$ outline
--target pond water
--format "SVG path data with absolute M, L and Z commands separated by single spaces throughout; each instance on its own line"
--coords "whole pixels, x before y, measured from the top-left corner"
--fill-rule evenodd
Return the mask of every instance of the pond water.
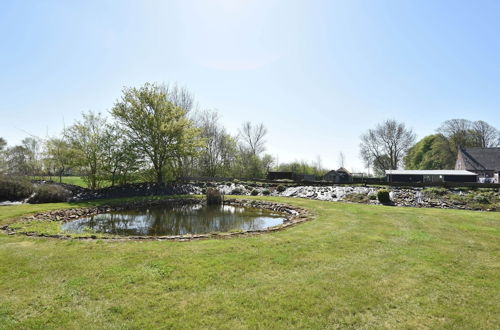
M 226 205 L 222 206 L 209 206 L 198 204 L 177 206 L 158 206 L 135 210 L 120 211 L 100 214 L 94 216 L 82 218 L 62 224 L 62 230 L 68 233 L 80 233 L 91 232 L 121 235 L 137 235 L 160 236 L 209 233 L 214 232 L 225 232 L 237 230 L 258 230 L 282 224 L 285 219 L 283 215 L 268 210 L 256 208 L 246 208 Z

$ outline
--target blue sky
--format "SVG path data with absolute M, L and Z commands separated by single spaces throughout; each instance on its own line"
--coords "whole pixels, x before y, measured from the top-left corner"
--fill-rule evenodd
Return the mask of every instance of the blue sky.
M 267 152 L 279 157 L 280 162 L 302 159 L 313 161 L 320 155 L 326 167 L 336 168 L 339 151 L 346 155 L 346 168 L 362 171 L 358 147 L 360 134 L 384 119 L 395 119 L 404 122 L 416 132 L 419 138 L 433 133 L 443 120 L 452 118 L 483 119 L 500 129 L 500 1 L 408 1 L 404 0 L 340 1 L 243 0 L 125 1 L 3 1 L 0 6 L 0 134 L 11 144 L 18 143 L 28 133 L 42 137 L 55 135 L 87 110 L 107 112 L 120 95 L 123 86 L 138 86 L 146 82 L 176 82 L 192 90 L 201 109 L 218 109 L 223 123 L 234 135 L 243 121 L 263 122 L 268 128 Z

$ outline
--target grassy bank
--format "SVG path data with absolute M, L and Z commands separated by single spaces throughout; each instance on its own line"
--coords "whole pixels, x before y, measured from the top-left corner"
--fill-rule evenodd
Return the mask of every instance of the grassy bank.
M 184 242 L 142 242 L 70 241 L 0 235 L 0 328 L 81 328 L 128 328 L 151 327 L 194 328 L 346 328 L 496 328 L 500 322 L 498 315 L 500 218 L 500 214 L 449 210 L 401 208 L 326 202 L 298 199 L 264 198 L 308 208 L 317 218 L 284 231 L 252 237 Z M 0 223 L 27 212 L 75 206 L 64 203 L 56 204 L 0 207 Z

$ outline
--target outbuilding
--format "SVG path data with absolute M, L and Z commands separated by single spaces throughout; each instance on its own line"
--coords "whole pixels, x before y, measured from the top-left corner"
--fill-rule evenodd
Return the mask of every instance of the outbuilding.
M 386 178 L 388 182 L 477 182 L 478 178 L 477 174 L 469 171 L 463 170 L 386 170 Z

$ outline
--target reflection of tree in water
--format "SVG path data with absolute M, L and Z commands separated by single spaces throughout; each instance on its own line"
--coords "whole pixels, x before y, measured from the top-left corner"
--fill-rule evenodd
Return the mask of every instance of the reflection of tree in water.
M 283 223 L 283 217 L 264 209 L 235 207 L 226 205 L 222 206 L 182 205 L 184 206 L 156 207 L 140 210 L 123 211 L 97 215 L 92 217 L 80 219 L 63 225 L 63 230 L 80 233 L 89 230 L 95 232 L 99 232 L 124 235 L 175 235 L 220 232 L 235 230 L 257 230 Z

